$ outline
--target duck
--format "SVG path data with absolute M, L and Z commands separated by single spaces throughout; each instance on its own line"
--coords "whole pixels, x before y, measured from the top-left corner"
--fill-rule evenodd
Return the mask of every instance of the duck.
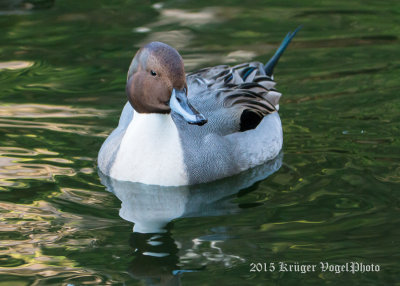
M 259 62 L 249 62 L 233 66 L 221 65 L 205 68 L 186 74 L 182 57 L 176 49 L 164 43 L 152 42 L 145 45 L 137 51 L 130 65 L 127 75 L 126 90 L 127 102 L 123 108 L 118 125 L 103 143 L 98 154 L 98 168 L 101 173 L 115 180 L 162 186 L 190 186 L 214 181 L 235 175 L 273 159 L 280 153 L 283 143 L 283 135 L 280 117 L 278 113 L 281 94 L 276 90 L 273 72 L 278 60 L 300 28 L 288 33 L 275 53 L 266 64 Z

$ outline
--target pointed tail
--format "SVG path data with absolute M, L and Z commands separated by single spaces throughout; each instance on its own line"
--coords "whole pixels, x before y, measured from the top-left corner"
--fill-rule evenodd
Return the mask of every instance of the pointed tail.
M 272 76 L 274 68 L 278 62 L 280 57 L 296 34 L 302 27 L 303 26 L 299 26 L 294 32 L 289 32 L 284 39 L 279 47 L 275 53 L 267 63 L 264 67 L 267 76 Z

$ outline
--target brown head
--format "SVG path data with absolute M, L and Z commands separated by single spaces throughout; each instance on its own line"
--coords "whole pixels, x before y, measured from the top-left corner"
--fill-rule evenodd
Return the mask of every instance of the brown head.
M 194 109 L 187 100 L 187 88 L 185 72 L 182 58 L 176 50 L 168 45 L 160 42 L 151 42 L 139 50 L 132 61 L 128 72 L 126 90 L 128 99 L 133 108 L 140 113 L 160 113 L 164 114 L 173 111 L 179 114 L 190 123 L 202 125 L 206 122 L 205 118 Z

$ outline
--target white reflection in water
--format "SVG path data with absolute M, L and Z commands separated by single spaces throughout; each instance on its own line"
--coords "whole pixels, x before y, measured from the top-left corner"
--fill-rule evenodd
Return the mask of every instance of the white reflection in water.
M 252 51 L 238 50 L 230 53 L 226 56 L 225 61 L 227 63 L 235 63 L 239 61 L 247 61 L 252 59 L 258 55 L 254 52 Z
M 10 128 L 14 129 L 12 133 L 15 133 L 15 128 L 34 129 L 43 129 L 60 132 L 103 137 L 107 136 L 107 132 L 102 131 L 99 126 L 94 126 L 78 124 L 71 124 L 63 122 L 51 122 L 55 120 L 59 121 L 60 118 L 102 117 L 106 117 L 111 111 L 91 108 L 76 108 L 68 106 L 37 104 L 10 104 L 6 105 L 0 106 L 0 127 Z M 28 121 L 29 118 L 40 119 L 48 118 L 47 122 L 42 120 L 38 121 Z
M 31 67 L 34 63 L 35 62 L 25 61 L 10 61 L 6 62 L 0 62 L 0 70 L 6 69 L 13 70 L 22 69 Z
M 193 37 L 193 32 L 185 27 L 198 27 L 207 24 L 221 22 L 230 17 L 235 13 L 233 9 L 217 7 L 208 8 L 197 11 L 192 11 L 181 9 L 162 9 L 162 5 L 158 5 L 154 8 L 161 12 L 158 20 L 146 26 L 133 28 L 133 31 L 138 33 L 149 33 L 144 40 L 140 42 L 138 46 L 142 46 L 152 41 L 160 41 L 168 44 L 179 50 L 185 48 Z M 169 26 L 179 24 L 180 28 L 173 30 Z M 165 31 L 162 27 L 166 27 Z M 153 30 L 157 30 L 155 31 L 149 34 Z
M 48 164 L 31 164 L 27 163 L 25 159 L 13 157 L 0 157 L 0 186 L 8 186 L 21 187 L 22 182 L 18 182 L 18 179 L 41 179 L 54 180 L 54 176 L 59 175 L 65 175 L 72 176 L 76 174 L 73 168 L 64 167 L 60 167 Z
M 186 30 L 173 30 L 169 31 L 163 31 L 150 33 L 146 38 L 146 39 L 139 44 L 139 47 L 143 46 L 148 43 L 154 41 L 158 41 L 163 42 L 169 45 L 170 45 L 179 51 L 180 50 L 187 46 L 193 36 L 192 33 Z
M 184 26 L 197 25 L 202 25 L 214 22 L 218 22 L 221 21 L 221 17 L 218 17 L 219 15 L 220 8 L 217 7 L 213 8 L 207 8 L 200 11 L 191 11 L 180 9 L 169 9 L 161 10 L 161 15 L 160 19 L 157 23 L 157 26 L 164 25 L 172 24 L 177 22 Z
M 219 64 L 234 64 L 243 62 L 250 61 L 258 55 L 254 51 L 237 50 L 239 51 L 230 52 L 225 56 L 218 53 L 212 53 L 214 54 L 206 53 L 192 53 L 188 55 L 185 55 L 184 60 L 185 69 L 188 71 L 193 71 L 200 66 L 206 66 L 204 65 L 213 66 Z
M 9 104 L 0 106 L 0 117 L 8 117 L 31 118 L 47 118 L 84 117 L 101 116 L 105 116 L 112 111 L 110 110 L 101 110 L 93 108 L 76 108 L 68 106 L 56 105 L 34 104 Z

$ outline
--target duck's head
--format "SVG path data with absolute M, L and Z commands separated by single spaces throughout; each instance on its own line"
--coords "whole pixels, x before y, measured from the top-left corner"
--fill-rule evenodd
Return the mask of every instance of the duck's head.
M 151 42 L 139 50 L 133 59 L 128 72 L 126 90 L 128 99 L 133 108 L 140 113 L 156 113 L 167 114 L 171 112 L 175 112 L 184 118 L 189 124 L 204 125 L 207 121 L 204 116 L 197 111 L 189 102 L 187 96 L 187 85 L 183 62 L 182 58 L 176 50 L 168 45 L 160 42 Z

